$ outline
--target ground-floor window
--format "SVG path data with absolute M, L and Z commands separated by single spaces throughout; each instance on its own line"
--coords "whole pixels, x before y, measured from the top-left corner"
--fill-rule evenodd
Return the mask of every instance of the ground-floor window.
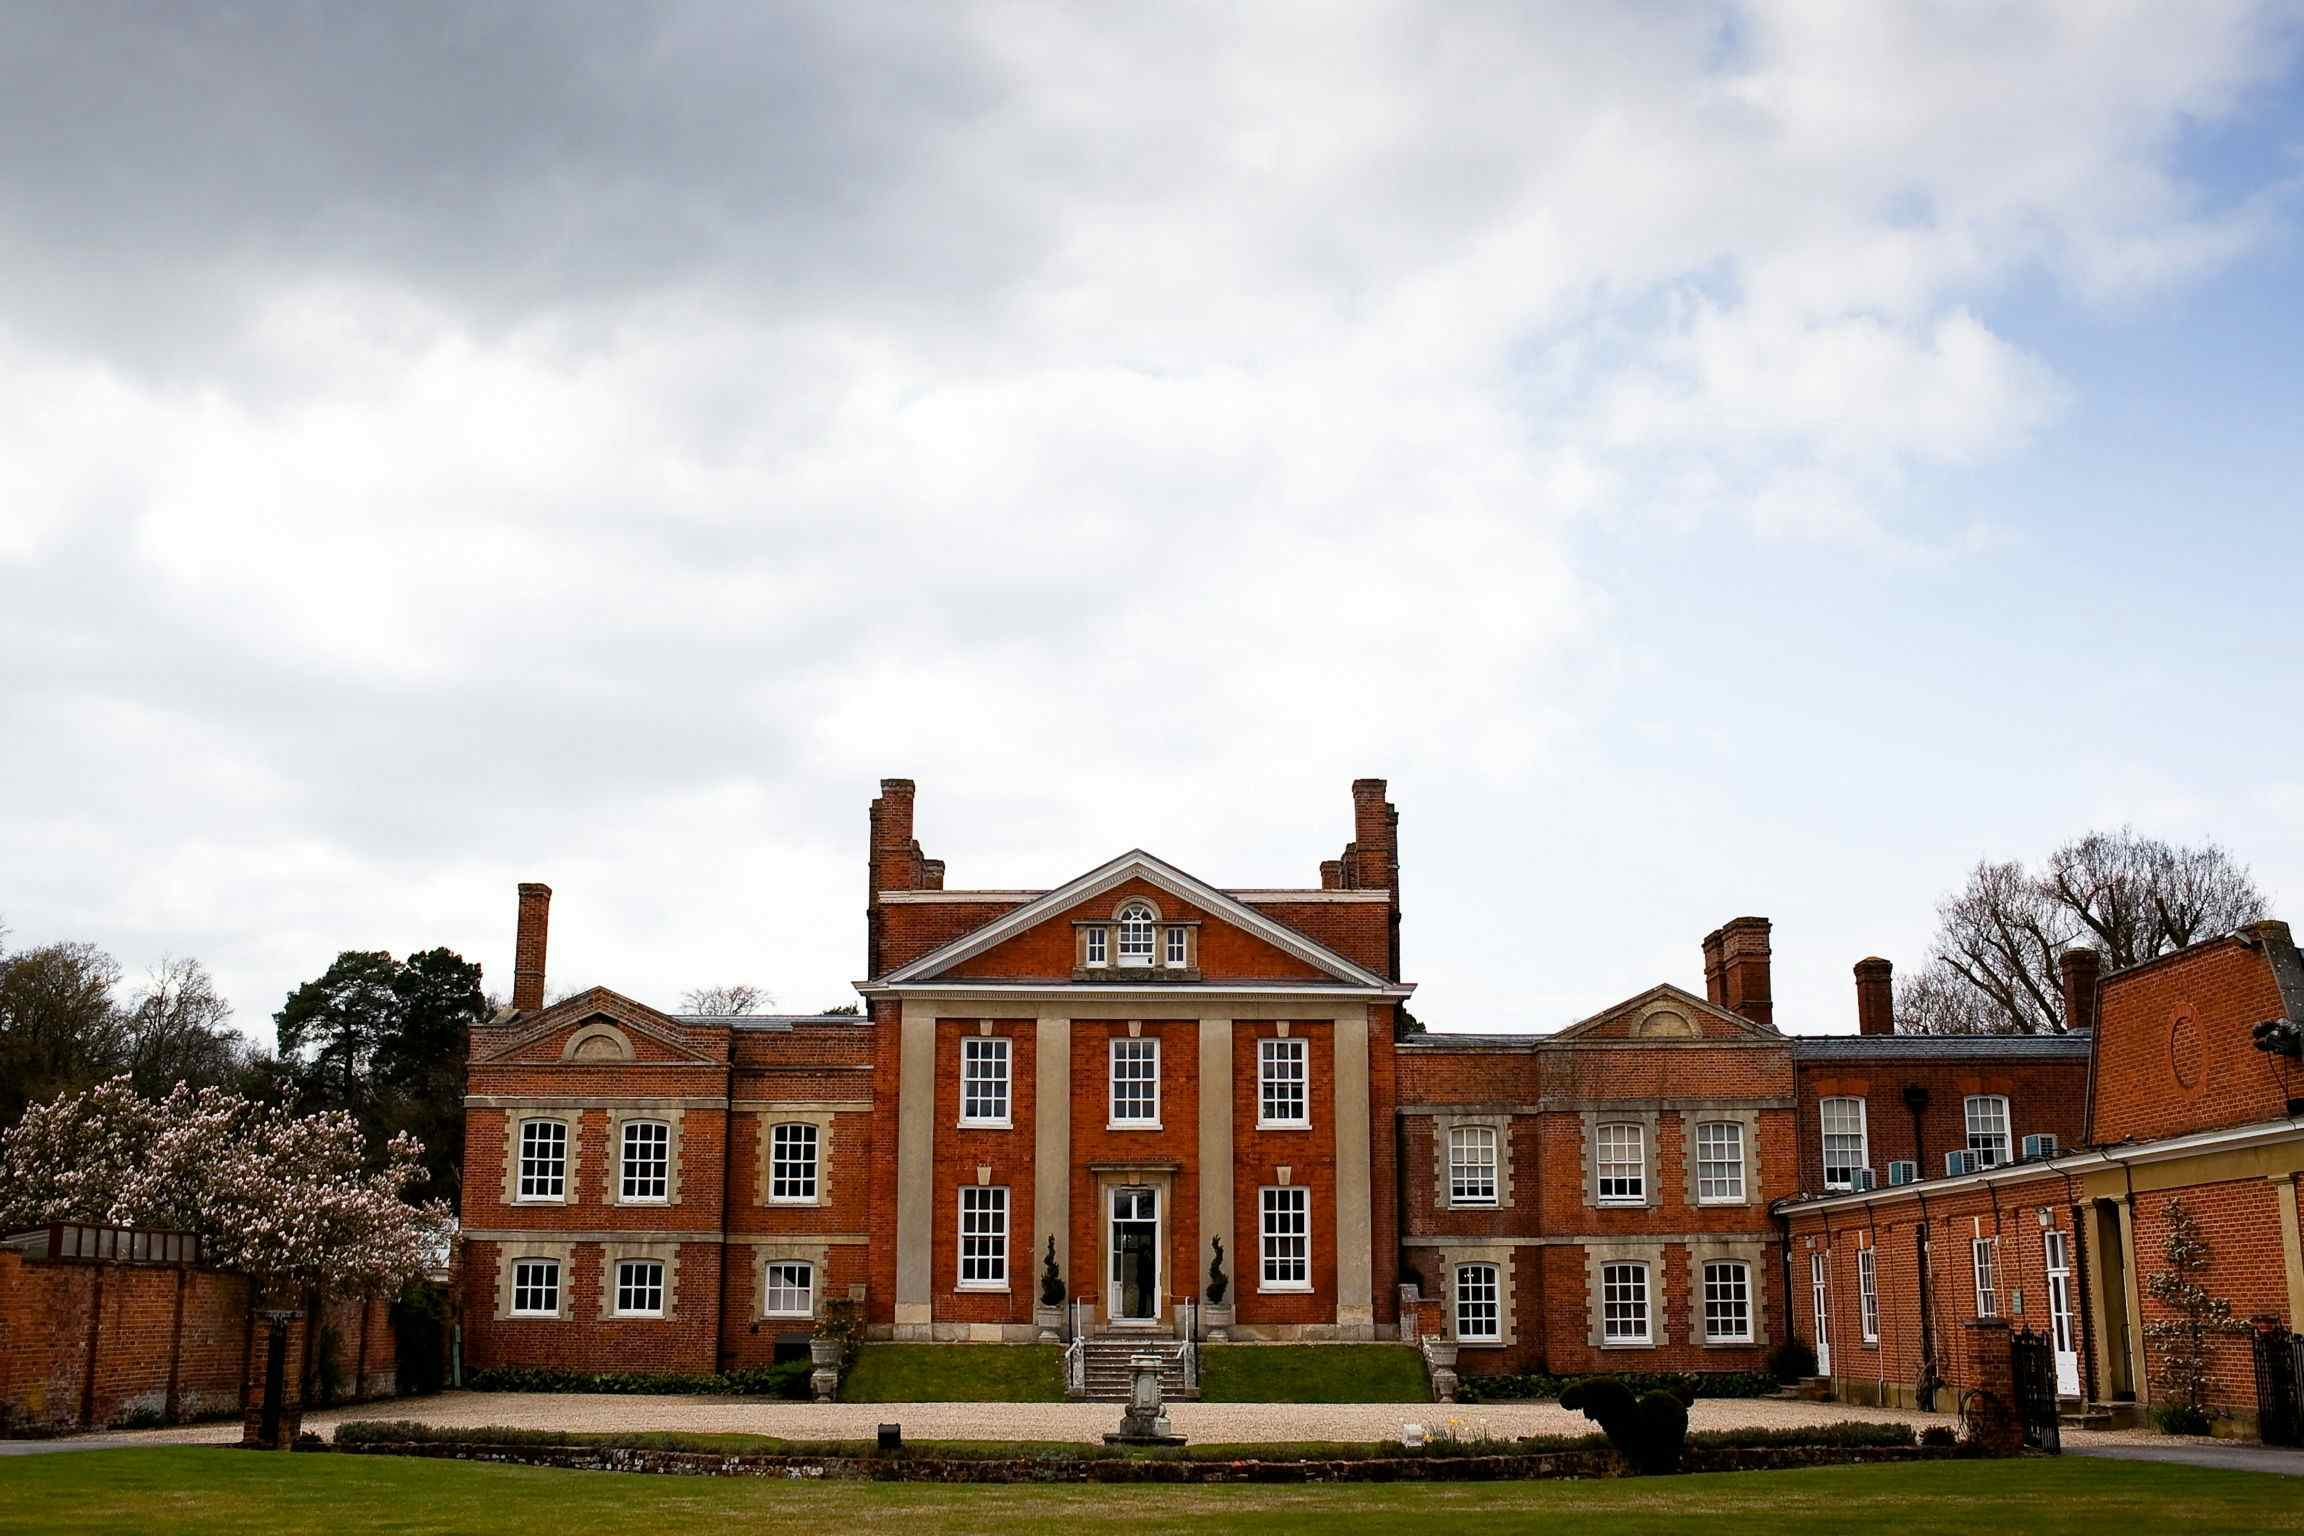
M 1602 1265 L 1602 1339 L 1607 1344 L 1646 1344 L 1651 1342 L 1648 1265 L 1641 1263 L 1618 1263 Z
M 1498 1267 L 1490 1264 L 1465 1264 L 1456 1267 L 1454 1290 L 1456 1337 L 1463 1342 L 1500 1342 L 1501 1334 Z
M 1006 1187 L 964 1186 L 960 1189 L 960 1220 L 959 1283 L 962 1288 L 1004 1289 L 1008 1286 L 1009 1192 Z
M 813 1314 L 813 1266 L 805 1262 L 789 1261 L 772 1261 L 765 1266 L 763 1314 L 770 1317 L 807 1317 Z
M 620 1315 L 645 1316 L 662 1316 L 664 1311 L 664 1263 L 654 1260 L 623 1260 L 617 1264 L 615 1310 Z
M 1749 1265 L 1742 1262 L 1716 1261 L 1704 1263 L 1702 1270 L 1705 1336 L 1708 1342 L 1721 1343 L 1752 1342 L 1753 1336 Z
M 560 1308 L 560 1264 L 554 1260 L 524 1259 L 515 1261 L 513 1268 L 512 1313 L 518 1316 L 557 1316 Z
M 1858 1271 L 1862 1340 L 1867 1343 L 1877 1343 L 1879 1339 L 1879 1317 L 1875 1250 L 1866 1247 L 1858 1252 Z
M 1310 1289 L 1309 1263 L 1309 1189 L 1303 1186 L 1267 1187 L 1260 1191 L 1261 1288 L 1267 1290 L 1306 1290 Z
M 1976 1314 L 1978 1318 L 1998 1317 L 1996 1270 L 1996 1239 L 1978 1238 L 1973 1241 L 1972 1250 L 1976 1297 Z

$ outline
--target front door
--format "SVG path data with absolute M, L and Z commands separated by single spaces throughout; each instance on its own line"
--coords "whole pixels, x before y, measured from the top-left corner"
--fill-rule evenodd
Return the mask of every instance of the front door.
M 1827 1251 L 1816 1251 L 1811 1253 L 1811 1277 L 1814 1324 L 1814 1345 L 1819 1376 L 1831 1375 L 1831 1362 L 1829 1332 L 1828 1279 L 1829 1260 Z
M 1110 1192 L 1110 1278 L 1108 1316 L 1114 1324 L 1155 1326 L 1159 1319 L 1159 1224 L 1157 1192 L 1152 1186 L 1115 1185 Z
M 2067 1234 L 2057 1228 L 2044 1232 L 2046 1276 L 2057 1387 L 2060 1396 L 2079 1397 L 2080 1389 L 2077 1349 L 2071 1302 L 2069 1255 Z

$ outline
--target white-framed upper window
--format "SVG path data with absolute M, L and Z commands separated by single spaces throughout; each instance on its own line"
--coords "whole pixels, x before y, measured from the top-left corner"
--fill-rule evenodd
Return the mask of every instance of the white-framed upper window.
M 772 1261 L 765 1265 L 763 1277 L 763 1315 L 767 1317 L 810 1317 L 814 1311 L 814 1266 L 803 1261 Z
M 1822 1142 L 1824 1183 L 1827 1189 L 1848 1189 L 1853 1187 L 1855 1170 L 1869 1165 L 1865 1100 L 1857 1097 L 1829 1097 L 1821 1100 L 1819 1105 Z
M 1007 1187 L 966 1185 L 959 1189 L 959 1286 L 963 1289 L 1004 1290 L 1008 1288 L 1009 1192 Z
M 1308 1062 L 1307 1041 L 1296 1038 L 1263 1038 L 1258 1041 L 1259 1128 L 1308 1126 Z
M 1998 1095 L 1972 1095 L 1965 1098 L 1965 1113 L 1967 1148 L 1976 1155 L 1979 1166 L 1996 1166 L 2009 1162 L 2011 1146 L 2008 1099 Z
M 1648 1266 L 1644 1263 L 1605 1263 L 1601 1268 L 1602 1302 L 1602 1339 L 1605 1344 L 1646 1344 L 1651 1343 Z
M 962 1125 L 1008 1127 L 1012 1119 L 1012 1041 L 1002 1036 L 967 1036 L 962 1039 L 961 1121 Z
M 1160 1118 L 1160 1077 L 1159 1040 L 1153 1037 L 1113 1038 L 1110 1048 L 1110 1123 L 1117 1126 L 1158 1126 Z
M 1123 907 L 1117 916 L 1117 964 L 1122 967 L 1148 967 L 1153 964 L 1155 915 L 1149 904 L 1132 902 Z
M 1309 1190 L 1305 1185 L 1264 1187 L 1260 1191 L 1260 1289 L 1267 1291 L 1303 1291 L 1311 1289 L 1310 1271 Z
M 1456 1338 L 1462 1342 L 1502 1342 L 1499 1271 L 1493 1264 L 1463 1264 L 1456 1266 L 1453 1286 Z
M 1645 1204 L 1645 1129 L 1640 1123 L 1603 1123 L 1596 1127 L 1597 1153 L 1597 1178 L 1596 1197 L 1599 1204 Z
M 1164 929 L 1164 966 L 1172 968 L 1182 968 L 1188 964 L 1188 929 L 1180 925 L 1170 925 Z
M 615 1313 L 625 1316 L 664 1316 L 665 1267 L 662 1261 L 649 1259 L 618 1261 L 615 1277 Z
M 1744 1126 L 1738 1121 L 1700 1122 L 1696 1128 L 1697 1196 L 1699 1204 L 1740 1204 L 1745 1200 Z
M 514 1316 L 558 1316 L 560 1308 L 560 1263 L 555 1259 L 519 1259 L 514 1261 L 511 1310 Z
M 770 1202 L 782 1204 L 815 1204 L 819 1198 L 820 1137 L 818 1125 L 808 1122 L 776 1123 L 771 1130 L 770 1167 Z
M 1108 965 L 1109 930 L 1101 926 L 1091 926 L 1083 930 L 1083 964 L 1090 967 L 1102 967 Z
M 520 1129 L 517 1199 L 558 1201 L 565 1199 L 568 1144 L 568 1128 L 562 1120 L 523 1120 Z
M 1972 1258 L 1976 1295 L 1976 1314 L 1979 1319 L 1999 1316 L 1996 1259 L 1997 1239 L 1979 1237 L 1972 1241 Z
M 625 1203 L 664 1202 L 668 1197 L 670 1125 L 665 1121 L 631 1120 L 623 1123 L 620 1165 L 620 1202 Z
M 1861 1334 L 1864 1343 L 1877 1343 L 1879 1339 L 1879 1318 L 1875 1249 L 1867 1247 L 1858 1251 L 1858 1272 Z
M 1454 1206 L 1495 1206 L 1498 1201 L 1498 1142 L 1495 1128 L 1488 1126 L 1456 1126 L 1449 1131 L 1449 1205 Z
M 1749 1343 L 1754 1339 L 1749 1265 L 1739 1261 L 1707 1261 L 1702 1267 L 1705 1340 L 1715 1343 Z

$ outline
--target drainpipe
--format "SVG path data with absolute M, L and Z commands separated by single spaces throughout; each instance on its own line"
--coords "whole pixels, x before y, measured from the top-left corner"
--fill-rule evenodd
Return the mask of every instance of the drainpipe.
M 1918 1278 L 1918 1299 L 1920 1322 L 1921 1379 L 1916 1385 L 1916 1396 L 1922 1411 L 1933 1411 L 1934 1395 L 1939 1376 L 1936 1364 L 1933 1323 L 1932 1259 L 1935 1236 L 1924 1192 L 1916 1191 L 1921 1213 L 1919 1250 L 1914 1254 Z

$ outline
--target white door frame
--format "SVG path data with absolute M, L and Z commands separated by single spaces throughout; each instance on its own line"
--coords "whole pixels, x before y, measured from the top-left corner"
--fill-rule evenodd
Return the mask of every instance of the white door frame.
M 1105 1206 L 1108 1292 L 1106 1313 L 1109 1326 L 1125 1328 L 1158 1328 L 1161 1324 L 1164 1272 L 1162 1204 L 1159 1185 L 1147 1182 L 1140 1184 L 1115 1183 L 1107 1187 Z M 1122 1192 L 1144 1191 L 1151 1206 L 1153 1281 L 1150 1294 L 1151 1314 L 1142 1318 L 1129 1318 L 1122 1315 L 1123 1280 L 1116 1272 L 1119 1261 L 1117 1202 Z
M 2051 1227 L 2043 1233 L 2044 1257 L 2052 1342 L 2058 1391 L 2061 1396 L 2078 1397 L 2081 1393 L 2076 1322 L 2072 1309 L 2069 1236 L 2060 1229 Z
M 1831 1375 L 1831 1349 L 1829 1337 L 1829 1249 L 1811 1250 L 1811 1286 L 1815 1336 L 1814 1343 L 1818 1374 L 1824 1376 Z

